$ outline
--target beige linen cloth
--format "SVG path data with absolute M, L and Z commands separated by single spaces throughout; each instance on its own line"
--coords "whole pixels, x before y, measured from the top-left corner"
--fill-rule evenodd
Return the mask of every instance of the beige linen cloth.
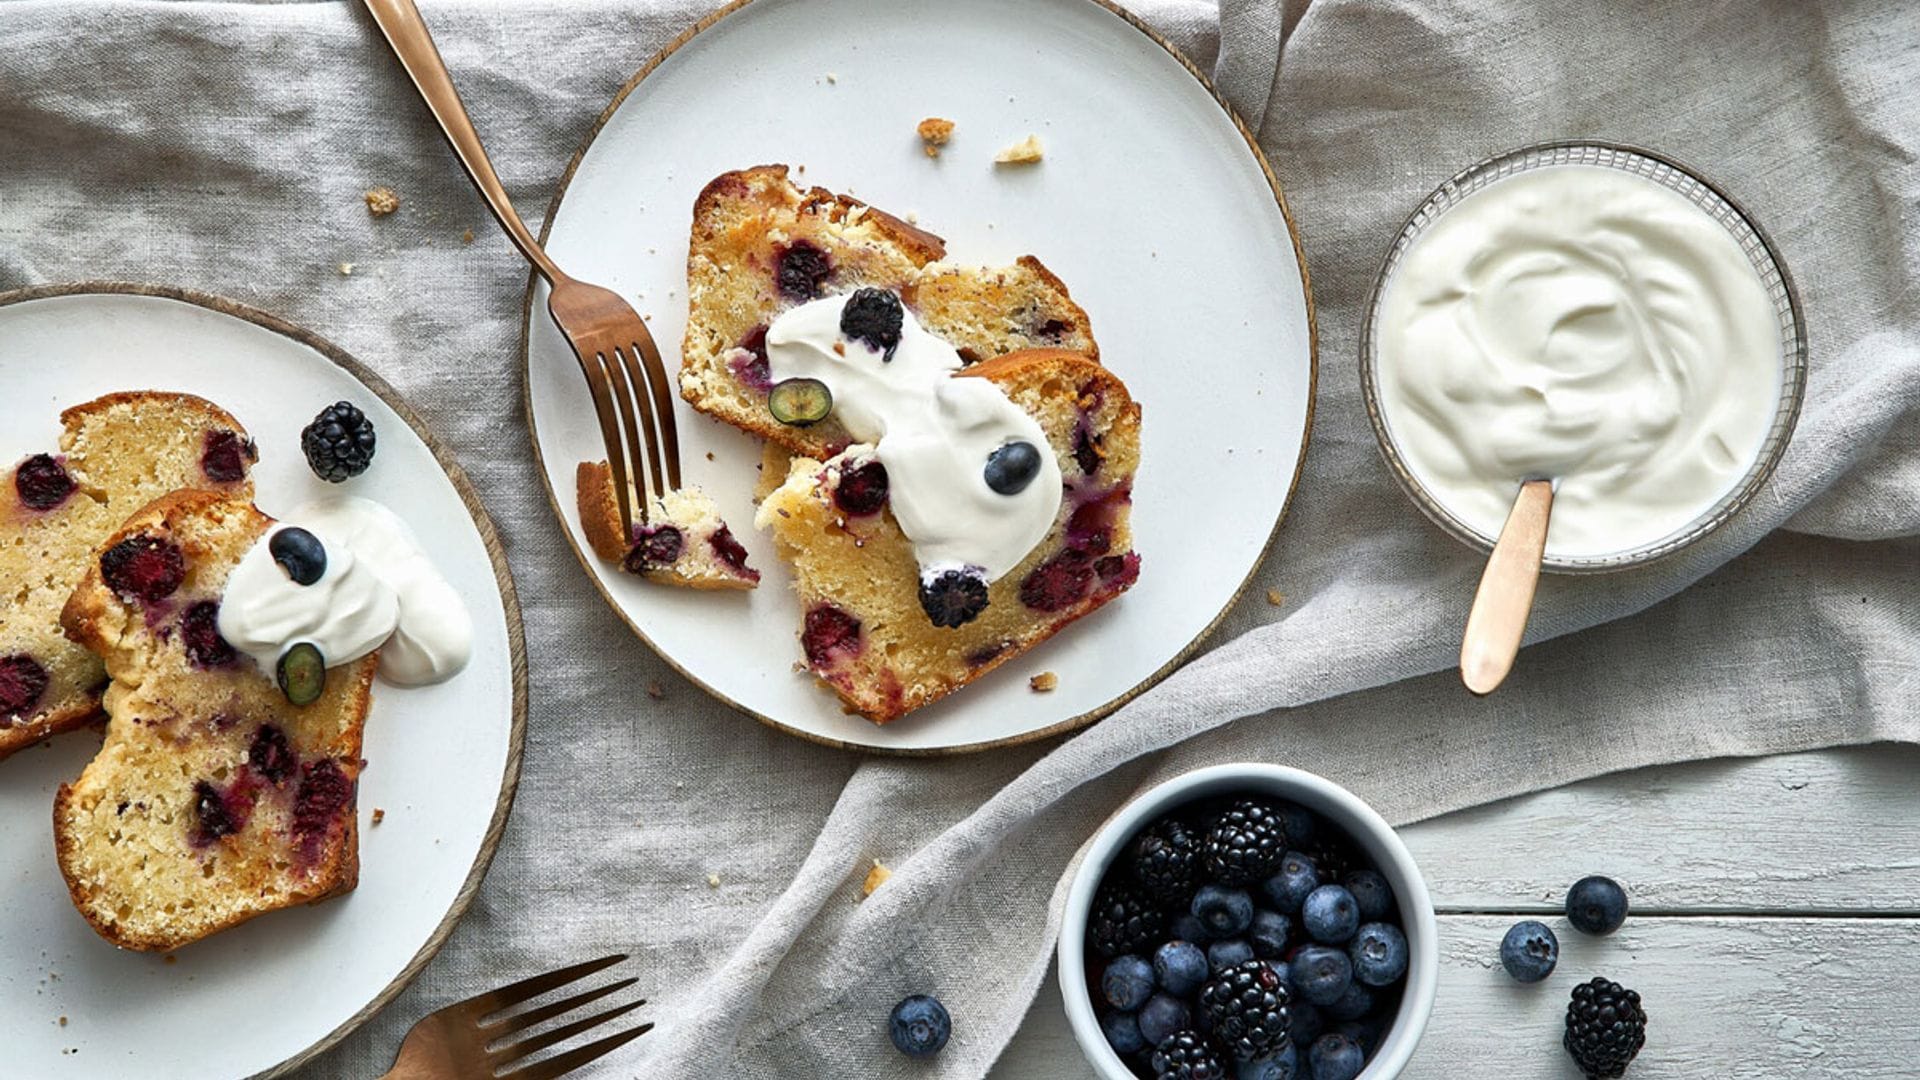
M 1321 393 L 1305 478 L 1272 555 L 1207 652 L 1115 716 L 1072 738 L 959 760 L 895 760 L 822 749 L 775 733 L 708 700 L 623 630 L 580 574 L 542 495 L 519 416 L 518 323 L 526 272 L 458 174 L 423 110 L 357 4 L 18 0 L 0 3 L 0 288 L 91 277 L 166 281 L 233 296 L 311 326 L 377 367 L 453 446 L 498 520 L 526 609 L 533 709 L 519 802 L 483 892 L 445 950 L 404 996 L 303 1075 L 364 1078 L 383 1071 L 408 1024 L 426 1011 L 506 979 L 614 950 L 633 951 L 661 1029 L 590 1072 L 607 1077 L 975 1077 L 986 1071 L 1021 1020 L 1050 961 L 1056 888 L 1091 829 L 1142 785 L 1202 764 L 1246 758 L 1292 763 L 1337 778 L 1400 823 L 1633 765 L 1920 736 L 1920 5 L 1908 0 L 1310 0 L 1140 0 L 1138 8 L 1216 76 L 1279 170 L 1303 234 L 1321 320 Z M 1358 314 L 1382 251 L 1412 204 L 1455 169 L 1512 145 L 1560 137 L 1602 137 L 1660 148 L 1705 167 L 1772 232 L 1801 287 L 1814 350 L 1805 417 L 1775 480 L 1734 526 L 1686 555 L 1632 573 L 1544 582 L 1529 648 L 1513 681 L 1490 701 L 1469 698 L 1447 669 L 1481 560 L 1420 519 L 1387 477 L 1359 402 L 1354 363 Z M 426 13 L 519 206 L 536 213 L 609 94 L 650 55 L 704 12 L 704 0 L 426 1 Z M 910 1063 L 889 1048 L 882 1023 L 892 1002 L 919 990 L 941 995 L 956 1016 L 953 1043 L 935 1063 Z M 372 222 L 358 200 L 371 183 L 392 184 L 406 201 L 396 218 Z M 896 871 L 874 898 L 855 903 L 864 868 L 877 856 Z

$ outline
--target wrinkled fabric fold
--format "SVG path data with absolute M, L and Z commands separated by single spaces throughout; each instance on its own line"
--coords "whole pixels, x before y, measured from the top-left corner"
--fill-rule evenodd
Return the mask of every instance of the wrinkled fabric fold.
M 1920 736 L 1920 228 L 1920 9 L 1905 0 L 1767 0 L 1745 5 L 1501 0 L 1138 0 L 1130 6 L 1209 73 L 1274 162 L 1303 238 L 1320 324 L 1316 426 L 1296 501 L 1268 559 L 1205 653 L 1098 726 L 1045 744 L 954 759 L 899 760 L 832 751 L 778 735 L 710 701 L 627 633 L 587 583 L 553 518 L 520 423 L 519 328 L 527 271 L 468 188 L 409 86 L 357 4 L 11 0 L 0 17 L 0 288 L 87 278 L 161 281 L 228 295 L 313 327 L 380 371 L 452 446 L 498 523 L 525 607 L 533 706 L 516 810 L 482 893 L 444 951 L 394 1004 L 301 1075 L 378 1076 L 413 1019 L 512 977 L 616 950 L 633 952 L 658 1030 L 582 1075 L 976 1077 L 987 1072 L 1024 1016 L 1051 960 L 1062 882 L 1088 835 L 1126 799 L 1153 782 L 1208 763 L 1255 758 L 1307 767 L 1350 786 L 1398 823 L 1639 765 Z M 1545 580 L 1519 671 L 1493 699 L 1471 699 L 1448 670 L 1481 560 L 1420 518 L 1382 466 L 1358 393 L 1357 329 L 1377 265 L 1409 208 L 1459 167 L 1521 143 L 1574 136 L 1640 143 L 1699 165 L 1769 230 L 1800 287 L 1813 347 L 1808 403 L 1777 477 L 1733 525 L 1686 553 L 1626 574 Z M 619 84 L 712 6 L 704 0 L 434 1 L 425 13 L 518 207 L 537 221 L 571 155 Z M 954 1013 L 954 1041 L 934 1063 L 909 1063 L 886 1043 L 886 1010 L 913 992 L 937 993 Z M 359 200 L 376 183 L 401 192 L 402 213 L 373 222 Z M 863 902 L 859 884 L 877 858 L 894 876 Z M 1204 536 L 1153 558 L 1206 558 Z M 750 662 L 788 666 L 781 642 Z

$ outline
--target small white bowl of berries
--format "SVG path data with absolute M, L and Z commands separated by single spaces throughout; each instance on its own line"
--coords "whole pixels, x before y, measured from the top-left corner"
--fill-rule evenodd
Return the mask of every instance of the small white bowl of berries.
M 1285 766 L 1240 762 L 1201 769 L 1160 784 L 1123 807 L 1095 836 L 1067 892 L 1058 951 L 1059 976 L 1068 1019 L 1086 1058 L 1105 1080 L 1385 1080 L 1405 1068 L 1429 1018 L 1437 985 L 1437 932 L 1431 900 L 1419 870 L 1390 825 L 1357 796 L 1325 778 Z

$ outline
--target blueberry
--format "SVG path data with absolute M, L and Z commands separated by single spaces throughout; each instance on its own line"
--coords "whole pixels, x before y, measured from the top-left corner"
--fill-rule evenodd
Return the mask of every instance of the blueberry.
M 269 540 L 269 552 L 274 562 L 282 568 L 294 583 L 309 587 L 320 580 L 327 566 L 327 553 L 321 541 L 311 531 L 295 526 L 288 526 L 275 531 Z
M 1366 1015 L 1372 1009 L 1374 1002 L 1373 994 L 1359 982 L 1355 981 L 1349 984 L 1346 990 L 1339 999 L 1325 1007 L 1324 1012 L 1327 1018 L 1337 1021 L 1355 1021 Z
M 1292 924 L 1288 917 L 1269 910 L 1257 910 L 1246 935 L 1257 956 L 1264 959 L 1276 959 L 1286 951 L 1291 935 Z
M 1130 1012 L 1140 1008 L 1153 993 L 1155 978 L 1154 969 L 1145 959 L 1136 955 L 1125 955 L 1115 959 L 1108 964 L 1101 978 L 1101 989 L 1106 1000 L 1118 1010 Z
M 1255 959 L 1255 951 L 1253 945 L 1242 939 L 1228 939 L 1211 943 L 1207 948 L 1206 953 L 1209 966 L 1215 972 Z
M 1304 1047 L 1310 1045 L 1324 1030 L 1325 1020 L 1319 1008 L 1296 994 L 1289 1006 L 1290 1014 L 1289 1031 L 1290 1037 L 1294 1044 Z
M 1300 1073 L 1298 1047 L 1290 1040 L 1281 1050 L 1265 1058 L 1254 1060 L 1237 1062 L 1235 1066 L 1235 1080 L 1307 1080 Z
M 1310 1003 L 1323 1006 L 1330 1005 L 1339 1000 L 1352 980 L 1352 965 L 1347 953 L 1340 949 L 1317 945 L 1308 945 L 1298 950 L 1291 961 L 1288 974 L 1290 984 Z
M 1364 869 L 1351 872 L 1342 884 L 1354 897 L 1358 905 L 1360 918 L 1364 922 L 1380 922 L 1388 919 L 1394 910 L 1395 904 L 1393 893 L 1384 876 L 1375 870 Z
M 985 482 L 996 493 L 1009 496 L 1016 495 L 1028 487 L 1040 471 L 1042 463 L 1040 453 L 1030 442 L 1014 441 L 1002 445 L 989 456 L 984 471 Z
M 1307 934 L 1316 941 L 1328 945 L 1343 945 L 1352 938 L 1359 925 L 1359 911 L 1357 901 L 1347 889 L 1339 885 L 1322 885 L 1309 894 L 1302 906 L 1302 925 Z
M 1582 932 L 1594 935 L 1607 935 L 1613 933 L 1624 923 L 1628 910 L 1628 901 L 1624 889 L 1614 880 L 1601 876 L 1589 876 L 1578 881 L 1569 891 L 1566 901 L 1566 915 L 1572 925 Z
M 1364 1068 L 1365 1058 L 1362 1048 L 1348 1036 L 1338 1033 L 1330 1033 L 1322 1036 L 1313 1043 L 1307 1055 L 1313 1080 L 1354 1080 Z
M 771 387 L 768 397 L 768 410 L 776 421 L 787 426 L 805 427 L 823 420 L 832 412 L 834 403 L 830 387 L 821 380 L 805 377 L 785 379 Z
M 324 658 L 317 646 L 308 642 L 300 642 L 293 645 L 278 660 L 276 674 L 277 683 L 289 702 L 297 706 L 307 705 L 318 699 L 324 690 L 326 681 L 326 667 Z
M 1360 1048 L 1363 1054 L 1370 1054 L 1375 1048 L 1380 1030 L 1374 1021 L 1367 1020 L 1345 1021 L 1335 1024 L 1329 1031 L 1344 1036 Z
M 1307 896 L 1321 884 L 1313 859 L 1298 851 L 1287 851 L 1281 861 L 1279 871 L 1264 882 L 1263 889 L 1273 908 L 1282 914 L 1293 915 L 1299 913 Z
M 882 353 L 886 360 L 890 360 L 901 339 L 904 322 L 904 310 L 898 295 L 885 289 L 866 287 L 855 291 L 843 305 L 839 322 L 840 332 L 851 340 L 861 341 L 874 351 Z
M 912 995 L 899 1002 L 892 1011 L 889 1020 L 889 1035 L 895 1047 L 902 1053 L 912 1057 L 928 1057 L 938 1053 L 946 1044 L 951 1034 L 951 1018 L 944 1006 L 936 999 L 927 995 Z
M 1157 1046 L 1173 1033 L 1187 1028 L 1189 1021 L 1189 1010 L 1184 1002 L 1165 993 L 1153 995 L 1137 1014 L 1138 1029 L 1148 1046 Z
M 1527 920 L 1515 924 L 1506 933 L 1500 947 L 1501 962 L 1508 974 L 1521 983 L 1534 983 L 1546 979 L 1556 967 L 1559 952 L 1557 938 L 1549 927 L 1539 921 Z
M 1190 913 L 1181 913 L 1171 920 L 1169 927 L 1173 939 L 1181 941 L 1203 944 L 1215 937 L 1201 920 Z
M 1155 952 L 1152 963 L 1154 978 L 1162 989 L 1176 996 L 1184 997 L 1196 992 L 1209 974 L 1208 957 L 1199 946 L 1184 940 L 1174 940 L 1163 945 Z
M 1224 938 L 1234 936 L 1246 930 L 1251 923 L 1254 909 L 1251 897 L 1246 891 L 1209 884 L 1203 886 L 1197 891 L 1191 904 L 1191 913 L 1203 923 L 1213 938 Z
M 1409 960 L 1408 944 L 1403 932 L 1393 924 L 1373 922 L 1360 926 L 1348 947 L 1356 981 L 1374 987 L 1388 986 L 1405 974 Z
M 1111 1012 L 1103 1016 L 1100 1021 L 1103 1034 L 1115 1052 L 1124 1055 L 1133 1053 L 1146 1049 L 1147 1045 L 1138 1025 L 1137 1017 L 1133 1013 Z

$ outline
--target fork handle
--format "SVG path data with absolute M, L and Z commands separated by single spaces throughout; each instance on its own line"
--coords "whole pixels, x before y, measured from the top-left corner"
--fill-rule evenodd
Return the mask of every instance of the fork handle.
M 414 85 L 424 99 L 478 192 L 515 245 L 549 282 L 565 278 L 517 215 L 465 108 L 426 25 L 413 0 L 363 0 Z

